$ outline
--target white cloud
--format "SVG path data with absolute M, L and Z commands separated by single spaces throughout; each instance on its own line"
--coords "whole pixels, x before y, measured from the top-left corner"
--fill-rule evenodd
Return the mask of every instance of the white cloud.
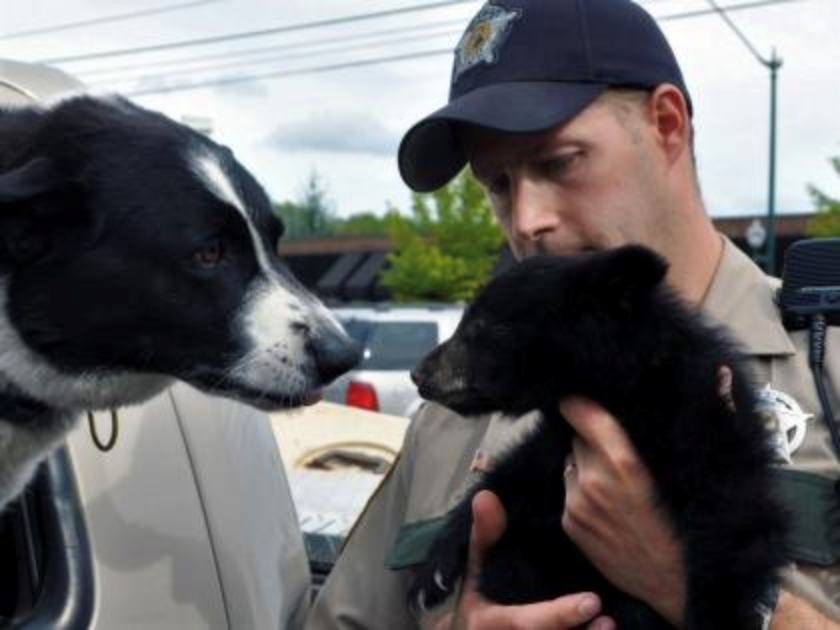
M 386 156 L 393 155 L 399 142 L 399 135 L 392 132 L 370 115 L 339 112 L 325 112 L 300 120 L 292 120 L 278 127 L 268 138 L 268 143 L 280 151 L 307 151 L 325 153 L 352 153 L 376 156 Z

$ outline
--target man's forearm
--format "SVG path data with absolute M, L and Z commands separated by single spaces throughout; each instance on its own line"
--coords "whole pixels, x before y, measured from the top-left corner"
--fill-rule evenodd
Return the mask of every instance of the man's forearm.
M 801 630 L 805 629 L 812 630 L 840 630 L 840 623 L 832 621 L 813 608 L 810 604 L 799 598 L 786 592 L 782 591 L 770 624 L 770 630 Z

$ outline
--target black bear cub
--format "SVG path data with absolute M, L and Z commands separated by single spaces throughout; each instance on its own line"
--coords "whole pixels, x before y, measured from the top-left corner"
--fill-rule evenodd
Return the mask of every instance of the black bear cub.
M 666 262 L 642 246 L 627 246 L 613 251 L 570 257 L 530 258 L 491 282 L 468 309 L 454 336 L 424 359 L 413 374 L 422 396 L 466 415 L 499 410 L 514 417 L 538 408 L 544 419 L 521 443 L 509 450 L 453 510 L 420 569 L 410 594 L 413 602 L 432 607 L 443 600 L 464 571 L 471 521 L 471 499 L 480 489 L 491 489 L 500 497 L 508 512 L 508 527 L 502 540 L 487 555 L 477 585 L 487 598 L 505 604 L 534 602 L 573 592 L 594 591 L 603 597 L 606 613 L 614 617 L 620 630 L 658 630 L 672 627 L 652 609 L 613 588 L 564 534 L 559 523 L 564 504 L 564 466 L 573 433 L 558 411 L 558 401 L 566 395 L 582 395 L 599 403 L 621 422 L 656 483 L 658 498 L 683 542 L 688 594 L 681 627 L 687 630 L 749 630 L 761 628 L 759 607 L 776 585 L 778 571 L 784 563 L 786 519 L 775 497 L 772 476 L 773 455 L 763 422 L 755 410 L 754 389 L 742 357 L 723 331 L 706 322 L 665 287 Z M 725 365 L 732 370 L 732 398 L 719 395 L 719 371 Z

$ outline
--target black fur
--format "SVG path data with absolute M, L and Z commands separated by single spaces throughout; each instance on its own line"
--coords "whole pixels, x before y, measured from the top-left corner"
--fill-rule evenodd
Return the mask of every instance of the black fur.
M 470 307 L 452 339 L 431 353 L 413 373 L 422 395 L 466 415 L 497 410 L 516 416 L 537 408 L 544 416 L 534 433 L 503 456 L 450 515 L 412 589 L 411 600 L 434 606 L 447 596 L 447 591 L 463 573 L 471 523 L 471 499 L 481 488 L 498 493 L 508 513 L 508 530 L 484 561 L 478 589 L 490 599 L 507 604 L 532 602 L 581 591 L 597 591 L 605 600 L 605 612 L 615 618 L 621 630 L 655 630 L 671 626 L 648 607 L 611 587 L 564 534 L 559 523 L 564 504 L 563 464 L 574 434 L 557 411 L 560 398 L 579 394 L 599 402 L 621 422 L 657 484 L 658 496 L 684 544 L 688 596 L 683 627 L 687 630 L 752 630 L 760 627 L 756 607 L 775 582 L 784 558 L 786 519 L 774 496 L 771 467 L 772 454 L 762 421 L 754 410 L 754 388 L 741 356 L 722 330 L 708 324 L 681 302 L 663 284 L 667 266 L 657 255 L 637 245 L 580 257 L 531 258 L 489 284 Z M 718 370 L 723 365 L 733 370 L 734 413 L 718 392 Z

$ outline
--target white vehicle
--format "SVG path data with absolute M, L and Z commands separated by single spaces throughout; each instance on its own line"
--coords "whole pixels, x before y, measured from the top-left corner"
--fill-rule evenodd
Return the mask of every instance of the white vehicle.
M 398 305 L 379 305 L 368 307 L 341 307 L 333 309 L 345 328 L 363 348 L 363 360 L 355 369 L 340 377 L 324 391 L 324 400 L 394 415 L 408 417 L 416 411 L 422 401 L 410 377 L 410 372 L 425 355 L 452 335 L 463 313 L 464 307 L 460 305 L 403 306 Z

